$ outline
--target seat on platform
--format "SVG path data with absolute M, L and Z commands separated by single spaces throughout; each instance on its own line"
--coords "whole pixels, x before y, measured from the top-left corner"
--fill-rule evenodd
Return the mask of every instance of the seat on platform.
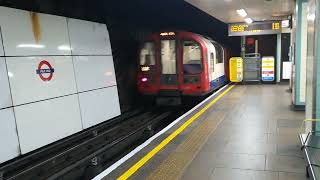
M 310 132 L 307 134 L 301 134 L 299 135 L 302 146 L 301 149 L 303 150 L 307 163 L 306 170 L 307 176 L 313 179 L 317 179 L 320 178 L 320 132 Z

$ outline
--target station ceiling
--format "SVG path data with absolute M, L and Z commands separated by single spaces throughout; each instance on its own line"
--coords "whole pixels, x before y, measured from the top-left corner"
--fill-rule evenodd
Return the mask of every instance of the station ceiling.
M 288 19 L 288 16 L 293 13 L 295 5 L 295 0 L 184 0 L 189 3 L 212 16 L 226 23 L 243 22 L 245 19 L 239 16 L 236 11 L 238 9 L 243 9 L 247 11 L 248 17 L 252 18 L 254 21 L 277 20 L 281 20 Z

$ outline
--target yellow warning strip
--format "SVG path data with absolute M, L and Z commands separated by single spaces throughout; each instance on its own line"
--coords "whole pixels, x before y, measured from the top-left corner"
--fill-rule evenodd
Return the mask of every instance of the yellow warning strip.
M 226 114 L 222 111 L 216 111 L 210 112 L 210 117 L 205 119 L 202 123 L 195 128 L 182 143 L 178 145 L 176 149 L 171 152 L 164 161 L 161 162 L 159 166 L 150 173 L 146 179 L 147 180 L 176 180 L 181 179 L 181 177 L 185 171 L 185 170 L 199 152 L 201 148 L 207 141 L 209 137 L 214 131 L 220 123 L 225 117 Z
M 222 93 L 213 100 L 197 113 L 189 119 L 181 126 L 171 134 L 158 145 L 141 159 L 124 173 L 119 177 L 118 176 L 117 180 L 125 180 L 129 178 L 146 163 L 162 149 L 167 145 L 176 137 L 183 131 L 191 124 L 200 116 L 204 113 L 220 99 L 228 93 L 235 85 L 232 85 Z

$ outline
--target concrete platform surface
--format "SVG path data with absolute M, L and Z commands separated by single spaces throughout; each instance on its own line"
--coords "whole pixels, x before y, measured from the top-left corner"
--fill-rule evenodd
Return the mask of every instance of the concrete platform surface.
M 304 116 L 304 112 L 295 112 L 290 110 L 290 94 L 286 91 L 289 86 L 283 85 L 236 85 L 232 90 L 218 101 L 170 143 L 135 172 L 129 179 L 162 179 L 168 180 L 172 179 L 195 180 L 303 180 L 307 179 L 305 175 L 305 163 L 300 148 L 298 137 L 298 131 Z M 105 179 L 116 179 L 119 177 L 149 152 L 183 122 L 182 122 L 175 127 L 153 142 L 136 155 L 107 176 Z

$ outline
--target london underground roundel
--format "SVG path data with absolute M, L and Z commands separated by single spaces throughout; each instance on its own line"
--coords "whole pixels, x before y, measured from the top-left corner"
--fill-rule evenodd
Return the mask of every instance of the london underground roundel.
M 54 70 L 51 65 L 47 60 L 43 60 L 39 63 L 38 68 L 36 71 L 36 74 L 38 74 L 42 81 L 49 81 L 51 80 L 53 76 Z

